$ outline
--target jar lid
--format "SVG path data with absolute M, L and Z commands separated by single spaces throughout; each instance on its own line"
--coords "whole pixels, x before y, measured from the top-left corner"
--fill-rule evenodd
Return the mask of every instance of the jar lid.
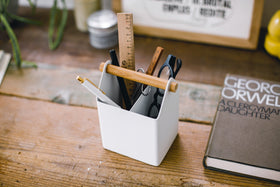
M 107 29 L 112 27 L 116 25 L 117 25 L 117 17 L 116 15 L 113 11 L 109 10 L 105 10 L 98 11 L 92 14 L 88 17 L 87 22 L 89 28 L 103 29 Z

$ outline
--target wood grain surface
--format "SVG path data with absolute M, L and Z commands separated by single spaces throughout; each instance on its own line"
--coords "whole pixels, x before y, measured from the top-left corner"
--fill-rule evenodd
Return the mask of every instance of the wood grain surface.
M 95 96 L 79 84 L 76 79 L 77 75 L 89 78 L 94 83 L 98 86 L 101 76 L 101 72 L 97 70 L 54 65 L 45 64 L 41 63 L 37 63 L 38 67 L 37 69 L 33 68 L 26 68 L 19 70 L 14 66 L 10 66 L 5 76 L 3 83 L 0 87 L 0 93 L 7 95 L 10 95 L 27 98 L 54 102 L 64 104 L 82 106 L 96 108 L 97 106 Z M 183 81 L 178 81 L 180 89 L 179 90 L 180 99 L 179 110 L 179 119 L 182 121 L 193 121 L 202 123 L 211 124 L 213 121 L 217 106 L 220 93 L 221 87 L 204 84 L 194 83 Z
M 202 161 L 211 126 L 192 123 L 179 122 L 179 133 L 172 146 L 162 163 L 159 167 L 154 167 L 104 149 L 101 144 L 101 141 L 97 110 L 87 108 L 64 105 L 9 96 L 0 95 L 0 135 L 0 186 L 96 186 L 100 185 L 107 186 L 223 186 L 276 186 L 277 184 L 266 181 L 232 175 L 220 172 L 204 169 L 202 165 Z
M 77 74 L 90 79 L 97 84 L 100 78 L 99 65 L 110 58 L 108 50 L 95 49 L 89 43 L 89 34 L 80 32 L 76 29 L 72 11 L 69 11 L 69 16 L 62 42 L 58 49 L 54 51 L 48 49 L 48 32 L 49 9 L 37 9 L 35 15 L 31 14 L 31 9 L 20 7 L 18 15 L 42 21 L 42 26 L 31 25 L 13 22 L 12 26 L 18 39 L 23 60 L 38 62 L 38 69 L 16 69 L 9 67 L 0 89 L 0 186 L 149 186 L 280 186 L 279 183 L 257 179 L 238 176 L 206 169 L 201 165 L 215 113 L 218 99 L 225 75 L 229 73 L 255 77 L 275 81 L 280 81 L 280 64 L 279 60 L 268 55 L 263 48 L 263 42 L 266 30 L 261 31 L 258 49 L 253 51 L 173 40 L 149 37 L 138 35 L 134 36 L 136 68 L 147 69 L 157 46 L 163 47 L 164 51 L 155 72 L 157 72 L 170 53 L 182 59 L 183 65 L 177 77 L 180 89 L 180 118 L 178 135 L 162 163 L 159 167 L 154 167 L 104 149 L 101 143 L 98 115 L 94 97 L 75 80 Z M 11 54 L 12 50 L 7 34 L 0 28 L 0 49 Z

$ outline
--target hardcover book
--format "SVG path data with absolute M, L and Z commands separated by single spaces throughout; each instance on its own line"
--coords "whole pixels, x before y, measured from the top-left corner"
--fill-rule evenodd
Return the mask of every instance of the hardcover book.
M 224 81 L 224 85 L 218 105 L 214 123 L 209 138 L 204 158 L 203 163 L 206 168 L 220 170 L 262 178 L 271 180 L 280 181 L 280 93 L 280 83 L 276 82 L 234 75 L 227 75 Z

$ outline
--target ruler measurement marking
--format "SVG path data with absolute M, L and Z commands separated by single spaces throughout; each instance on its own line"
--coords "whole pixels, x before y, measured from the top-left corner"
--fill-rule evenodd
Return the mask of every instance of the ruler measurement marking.
M 130 13 L 119 13 L 117 14 L 118 20 L 118 26 L 119 40 L 120 66 L 125 68 L 130 69 L 135 71 L 135 62 L 134 45 L 133 24 L 133 15 Z M 135 87 L 136 87 L 135 82 L 126 80 L 125 81 L 129 96 L 131 97 L 134 91 Z

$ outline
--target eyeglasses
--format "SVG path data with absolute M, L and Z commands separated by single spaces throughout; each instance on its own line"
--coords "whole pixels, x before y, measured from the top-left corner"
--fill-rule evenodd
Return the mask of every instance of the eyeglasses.
M 182 65 L 182 61 L 178 58 L 176 61 L 176 57 L 172 55 L 168 55 L 168 56 L 165 62 L 161 67 L 158 74 L 158 77 L 166 79 L 173 78 L 175 78 L 180 69 Z M 153 102 L 149 108 L 148 112 L 148 116 L 154 118 L 156 118 L 157 117 L 161 106 L 161 102 L 157 102 L 164 96 L 164 90 L 157 88 L 157 89 L 154 95 L 154 99 Z

